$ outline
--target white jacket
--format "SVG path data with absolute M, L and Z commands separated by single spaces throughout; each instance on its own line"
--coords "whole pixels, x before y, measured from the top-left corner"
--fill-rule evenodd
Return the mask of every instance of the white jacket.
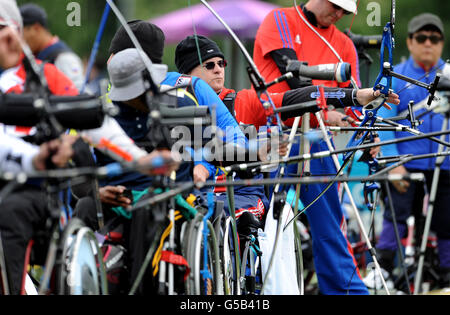
M 10 172 L 15 174 L 20 172 L 24 172 L 29 173 L 35 170 L 32 161 L 33 157 L 38 153 L 39 147 L 26 142 L 19 138 L 9 135 L 3 133 L 0 128 L 0 172 Z

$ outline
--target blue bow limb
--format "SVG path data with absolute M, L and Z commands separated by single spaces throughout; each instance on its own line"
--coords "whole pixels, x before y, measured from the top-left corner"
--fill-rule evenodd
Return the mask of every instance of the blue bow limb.
M 392 76 L 388 74 L 386 70 L 393 71 L 393 52 L 395 45 L 395 40 L 393 36 L 393 25 L 389 21 L 384 28 L 380 52 L 380 71 L 378 76 L 375 82 L 374 90 L 380 90 L 382 94 L 388 96 L 392 85 Z M 385 61 L 385 53 L 386 49 L 388 53 L 388 65 Z

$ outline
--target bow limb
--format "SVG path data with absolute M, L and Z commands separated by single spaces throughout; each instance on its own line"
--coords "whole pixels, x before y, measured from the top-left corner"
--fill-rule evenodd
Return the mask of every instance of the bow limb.
M 110 7 L 108 3 L 106 3 L 101 22 L 94 43 L 88 63 L 85 79 L 81 90 L 80 93 L 82 95 L 85 90 L 87 84 L 88 84 L 90 76 L 98 51 L 101 40 L 102 39 L 107 20 L 110 12 Z
M 265 94 L 271 107 L 275 110 L 275 106 L 270 96 L 267 92 L 267 88 L 269 85 L 265 81 L 255 64 L 252 58 L 243 44 L 238 37 L 230 27 L 213 8 L 209 4 L 206 0 L 199 0 L 204 4 L 226 29 L 240 49 L 246 60 L 249 65 L 249 74 L 250 80 L 253 86 L 257 92 L 259 96 L 263 93 Z M 279 114 L 276 114 L 277 124 L 281 131 L 281 119 Z

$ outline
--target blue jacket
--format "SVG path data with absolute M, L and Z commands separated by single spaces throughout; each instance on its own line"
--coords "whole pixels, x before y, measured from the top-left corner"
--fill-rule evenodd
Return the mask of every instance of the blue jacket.
M 199 106 L 206 105 L 211 108 L 215 108 L 216 112 L 217 121 L 216 123 L 218 128 L 225 132 L 224 141 L 230 143 L 234 143 L 243 147 L 248 147 L 248 142 L 246 137 L 242 132 L 236 120 L 222 101 L 207 83 L 199 78 L 193 77 L 192 80 L 192 86 Z M 269 207 L 269 202 L 265 194 L 264 187 L 262 186 L 235 186 L 234 190 L 236 194 L 245 195 L 256 195 L 261 199 L 266 209 Z M 221 170 L 205 161 L 194 161 L 194 165 L 201 164 L 210 172 L 210 180 L 214 179 L 216 175 L 222 174 Z M 182 77 L 179 73 L 172 72 L 168 74 L 167 78 L 161 83 L 171 86 L 179 84 Z M 254 179 L 262 179 L 264 175 L 260 174 L 254 177 Z M 237 209 L 243 205 L 236 204 Z M 235 176 L 236 181 L 240 179 L 238 176 Z
M 426 104 L 429 94 L 427 90 L 421 87 L 414 85 L 402 80 L 393 78 L 393 88 L 395 92 L 399 94 L 400 102 L 398 106 L 393 105 L 391 111 L 381 107 L 378 113 L 381 117 L 387 118 L 396 116 L 407 112 L 409 102 L 414 100 L 415 115 L 417 116 L 426 111 L 428 107 Z M 439 143 L 426 139 L 410 141 L 382 147 L 382 152 L 384 156 L 389 156 L 409 154 L 418 155 L 437 152 Z M 426 74 L 425 70 L 421 67 L 410 57 L 408 60 L 394 67 L 394 71 L 398 73 L 421 81 L 428 84 L 433 82 L 436 76 L 437 70 L 442 70 L 445 64 L 444 60 L 439 60 L 438 65 L 434 67 L 430 73 Z M 442 114 L 432 112 L 424 115 L 419 119 L 424 121 L 418 128 L 421 132 L 426 133 L 441 131 L 444 118 Z M 407 169 L 432 170 L 435 166 L 435 158 L 431 159 L 420 159 L 409 162 L 404 165 Z M 395 138 L 409 137 L 413 135 L 406 132 L 388 132 L 384 131 L 379 133 L 381 141 L 385 141 Z M 447 156 L 441 169 L 450 170 L 449 158 Z M 410 127 L 410 122 L 406 120 L 402 120 L 399 123 Z M 420 106 L 420 102 L 425 102 L 425 106 Z M 446 135 L 446 142 L 450 138 Z
M 216 123 L 218 128 L 225 132 L 224 141 L 229 142 L 233 142 L 243 147 L 247 147 L 247 140 L 236 121 L 223 102 L 209 85 L 204 81 L 194 76 L 191 83 L 199 106 L 208 106 L 211 110 L 215 109 L 217 119 Z M 218 172 L 216 167 L 202 159 L 203 153 L 201 152 L 197 152 L 201 155 L 195 157 L 194 165 L 202 164 L 208 170 L 210 175 L 209 179 L 214 179 Z M 181 74 L 173 72 L 170 72 L 162 83 L 164 85 L 175 86 L 182 83 L 180 81 Z

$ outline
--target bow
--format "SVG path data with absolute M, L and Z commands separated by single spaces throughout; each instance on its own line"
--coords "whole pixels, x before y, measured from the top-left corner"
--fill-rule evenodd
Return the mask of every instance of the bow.
M 232 37 L 245 57 L 249 66 L 247 69 L 251 83 L 256 91 L 267 116 L 267 126 L 269 131 L 274 119 L 280 132 L 282 132 L 281 114 L 277 113 L 276 108 L 268 92 L 268 88 L 273 85 L 288 79 L 294 76 L 290 72 L 276 79 L 272 82 L 266 83 L 245 47 L 234 32 L 213 8 L 208 4 L 206 0 L 200 0 L 221 23 Z M 285 199 L 281 194 L 280 198 L 280 185 L 277 184 L 271 199 L 271 206 L 274 210 L 273 212 L 274 218 L 278 219 L 277 229 L 276 233 L 275 242 L 269 264 L 260 294 L 262 294 L 264 291 L 266 281 L 271 269 L 277 246 L 282 231 L 281 224 L 281 219 Z M 233 189 L 227 189 L 230 206 L 230 211 L 235 222 L 234 214 L 234 205 L 231 199 L 234 194 Z M 300 118 L 298 117 L 291 131 L 290 141 L 296 132 Z M 278 166 L 277 174 L 276 178 L 284 176 L 285 168 Z M 266 101 L 262 99 L 263 94 L 266 98 Z M 288 151 L 290 151 L 290 147 L 289 145 Z M 278 207 L 278 211 L 274 209 Z
M 383 106 L 390 107 L 385 104 L 385 100 L 391 91 L 392 86 L 393 60 L 393 54 L 395 46 L 395 41 L 394 34 L 395 28 L 396 4 L 395 0 L 391 0 L 391 15 L 390 20 L 383 29 L 382 40 L 380 51 L 380 71 L 374 85 L 373 91 L 380 90 L 381 94 L 378 98 L 371 102 L 363 108 L 364 117 L 360 125 L 362 128 L 368 125 L 371 129 L 376 122 L 378 110 Z M 375 211 L 373 193 L 380 190 L 380 186 L 378 182 L 373 181 L 371 182 L 365 182 L 363 190 L 365 202 L 369 210 Z M 383 286 L 388 295 L 390 294 L 377 259 L 375 251 L 371 244 L 366 233 L 363 228 L 362 233 L 367 245 L 367 249 L 371 254 L 375 267 L 380 275 Z M 357 140 L 360 134 L 357 130 L 348 143 L 347 147 L 362 145 L 369 136 L 368 142 L 373 143 L 374 139 L 372 132 L 367 131 Z M 378 161 L 370 155 L 366 158 L 361 160 L 369 166 L 369 176 L 378 171 Z M 344 166 L 351 160 L 356 151 L 344 153 Z M 385 54 L 386 50 L 388 54 L 386 63 L 385 61 Z
M 89 59 L 87 68 L 86 73 L 85 80 L 81 89 L 80 94 L 82 94 L 85 90 L 86 86 L 89 82 L 90 75 L 92 71 L 98 51 L 99 47 L 104 31 L 106 24 L 110 11 L 110 7 L 108 3 L 106 3 L 99 28 L 96 37 Z
M 392 86 L 392 78 L 394 77 L 424 88 L 428 90 L 430 95 L 427 104 L 430 105 L 435 98 L 435 94 L 440 78 L 440 74 L 437 74 L 434 82 L 430 84 L 426 84 L 418 80 L 407 77 L 394 72 L 393 63 L 393 54 L 395 46 L 394 29 L 395 31 L 395 21 L 396 1 L 392 0 L 391 13 L 391 19 L 386 25 L 383 30 L 382 41 L 380 53 L 380 71 L 375 82 L 374 90 L 379 90 L 387 97 Z M 385 53 L 386 49 L 388 53 L 387 61 L 385 61 Z
M 235 33 L 212 7 L 208 4 L 206 0 L 200 0 L 211 12 L 221 23 L 230 34 L 233 39 L 236 43 L 243 54 L 248 64 L 248 68 L 247 69 L 249 76 L 250 81 L 258 95 L 266 113 L 270 114 L 269 115 L 268 120 L 268 125 L 271 119 L 275 118 L 278 126 L 282 131 L 282 127 L 280 115 L 274 113 L 276 108 L 267 90 L 271 86 L 278 83 L 293 77 L 292 76 L 292 73 L 284 75 L 270 83 L 266 83 L 255 64 L 252 58 L 248 52 L 243 44 Z M 265 101 L 260 97 L 264 94 L 267 98 L 267 101 Z
M 390 20 L 383 29 L 380 53 L 380 71 L 376 79 L 373 87 L 374 91 L 380 90 L 381 94 L 378 98 L 367 105 L 363 109 L 364 118 L 360 124 L 360 128 L 368 124 L 370 129 L 377 122 L 377 115 L 378 111 L 385 103 L 384 101 L 391 91 L 392 86 L 393 56 L 395 45 L 394 30 L 395 32 L 396 0 L 391 0 L 391 15 Z M 347 147 L 358 145 L 363 143 L 369 134 L 369 130 L 357 140 L 359 134 L 357 130 L 353 135 L 348 144 Z M 354 152 L 344 154 L 344 161 L 348 160 Z M 385 59 L 385 54 L 386 50 L 388 54 L 386 63 Z M 370 133 L 371 140 L 373 140 L 372 136 Z

